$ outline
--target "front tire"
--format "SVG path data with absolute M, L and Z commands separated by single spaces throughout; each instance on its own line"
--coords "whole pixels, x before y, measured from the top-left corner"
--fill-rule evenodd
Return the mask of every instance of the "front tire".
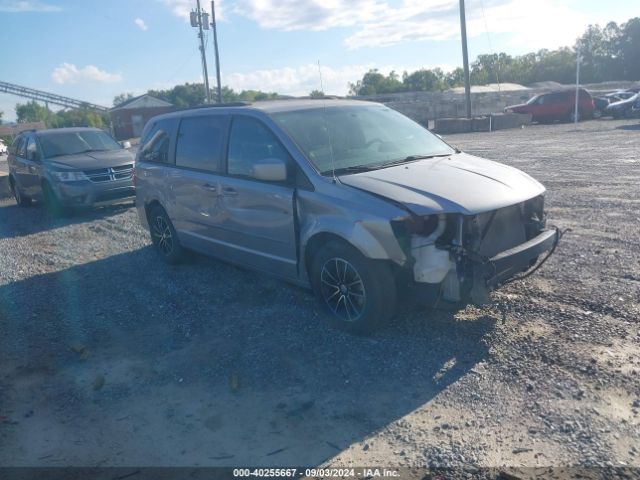
M 331 241 L 322 247 L 313 257 L 310 272 L 313 289 L 329 323 L 338 328 L 353 333 L 368 333 L 386 324 L 395 312 L 396 298 L 396 286 L 390 266 L 382 261 L 367 259 L 356 249 L 345 242 Z
M 158 253 L 163 260 L 170 264 L 176 264 L 183 260 L 184 256 L 184 250 L 180 244 L 178 238 L 176 231 L 165 210 L 161 206 L 156 206 L 151 209 L 148 219 L 152 241 Z
M 14 197 L 18 206 L 22 207 L 26 207 L 32 205 L 32 201 L 30 197 L 28 197 L 21 192 L 12 175 L 9 179 L 10 186 Z

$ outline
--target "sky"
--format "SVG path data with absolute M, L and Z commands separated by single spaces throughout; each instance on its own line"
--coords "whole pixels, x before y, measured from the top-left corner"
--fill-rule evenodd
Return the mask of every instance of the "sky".
M 348 83 L 357 81 L 368 69 L 377 68 L 384 73 L 439 67 L 446 71 L 462 65 L 458 0 L 216 0 L 222 84 L 237 90 L 258 89 L 292 95 L 305 95 L 321 86 L 318 62 L 320 66 L 323 90 L 328 94 L 343 95 L 348 92 Z M 150 89 L 161 89 L 187 82 L 201 82 L 203 77 L 196 29 L 189 25 L 189 14 L 197 0 L 0 0 L 0 80 L 50 92 L 110 107 L 116 95 L 128 91 L 138 96 Z M 640 14 L 636 0 L 466 0 L 466 11 L 470 62 L 479 54 L 503 51 L 512 55 L 572 45 L 589 24 L 620 23 Z M 28 99 L 0 93 L 0 106 L 4 121 L 15 120 L 15 103 L 25 103 Z M 215 85 L 213 42 L 210 30 L 205 37 L 211 85 Z M 202 0 L 202 7 L 210 13 L 211 1 Z

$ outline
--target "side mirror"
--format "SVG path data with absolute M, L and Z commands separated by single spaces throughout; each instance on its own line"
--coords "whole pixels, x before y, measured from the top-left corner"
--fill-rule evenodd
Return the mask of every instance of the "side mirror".
M 121 144 L 124 149 L 130 149 L 131 147 L 131 143 L 128 141 L 125 141 L 121 142 Z
M 287 170 L 285 162 L 283 160 L 275 158 L 267 158 L 262 160 L 261 160 L 252 166 L 251 171 L 252 177 L 258 180 L 273 182 L 286 181 L 287 177 Z

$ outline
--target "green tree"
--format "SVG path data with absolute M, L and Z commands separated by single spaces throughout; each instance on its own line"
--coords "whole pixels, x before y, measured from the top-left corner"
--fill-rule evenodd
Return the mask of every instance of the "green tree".
M 404 72 L 402 79 L 403 89 L 409 91 L 440 91 L 446 89 L 445 76 L 444 72 L 441 69 L 437 68 L 432 70 L 426 69 L 421 69 L 411 73 Z
M 191 107 L 203 104 L 205 100 L 205 92 L 204 85 L 200 83 L 186 83 L 183 85 L 177 85 L 170 89 L 164 90 L 149 90 L 147 93 L 152 96 L 162 99 L 170 103 L 179 108 L 184 108 Z
M 632 18 L 622 26 L 622 34 L 618 41 L 620 55 L 623 63 L 623 67 L 626 80 L 640 80 L 640 17 Z
M 108 114 L 89 110 L 87 109 L 71 109 L 69 110 L 57 112 L 49 118 L 47 125 L 52 128 L 71 127 L 92 127 L 106 129 L 109 127 L 109 119 Z
M 362 79 L 357 81 L 355 84 L 349 84 L 350 90 L 350 94 L 355 95 L 372 95 L 378 93 L 393 93 L 403 91 L 404 87 L 397 74 L 395 71 L 390 72 L 388 76 L 382 75 L 377 69 L 373 69 L 365 73 Z
M 322 91 L 317 89 L 313 89 L 309 94 L 309 97 L 312 98 L 323 98 L 325 97 L 325 93 Z
M 4 112 L 0 110 L 0 123 L 1 125 L 3 120 L 2 119 Z
M 42 121 L 47 122 L 52 114 L 47 108 L 38 104 L 34 99 L 24 104 L 17 104 L 15 108 L 18 123 L 35 122 Z
M 447 86 L 450 88 L 458 87 L 464 85 L 464 72 L 463 68 L 459 67 L 452 71 L 445 74 L 444 80 Z
M 117 106 L 134 97 L 133 93 L 129 92 L 125 92 L 127 93 L 122 93 L 113 98 L 113 107 Z

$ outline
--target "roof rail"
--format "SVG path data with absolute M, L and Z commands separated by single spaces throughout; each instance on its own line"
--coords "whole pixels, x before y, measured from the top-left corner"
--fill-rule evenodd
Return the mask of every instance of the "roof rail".
M 186 107 L 174 110 L 175 111 L 184 111 L 197 109 L 212 108 L 236 107 L 252 105 L 252 102 L 240 101 L 238 102 L 220 103 L 204 104 L 188 107 Z

